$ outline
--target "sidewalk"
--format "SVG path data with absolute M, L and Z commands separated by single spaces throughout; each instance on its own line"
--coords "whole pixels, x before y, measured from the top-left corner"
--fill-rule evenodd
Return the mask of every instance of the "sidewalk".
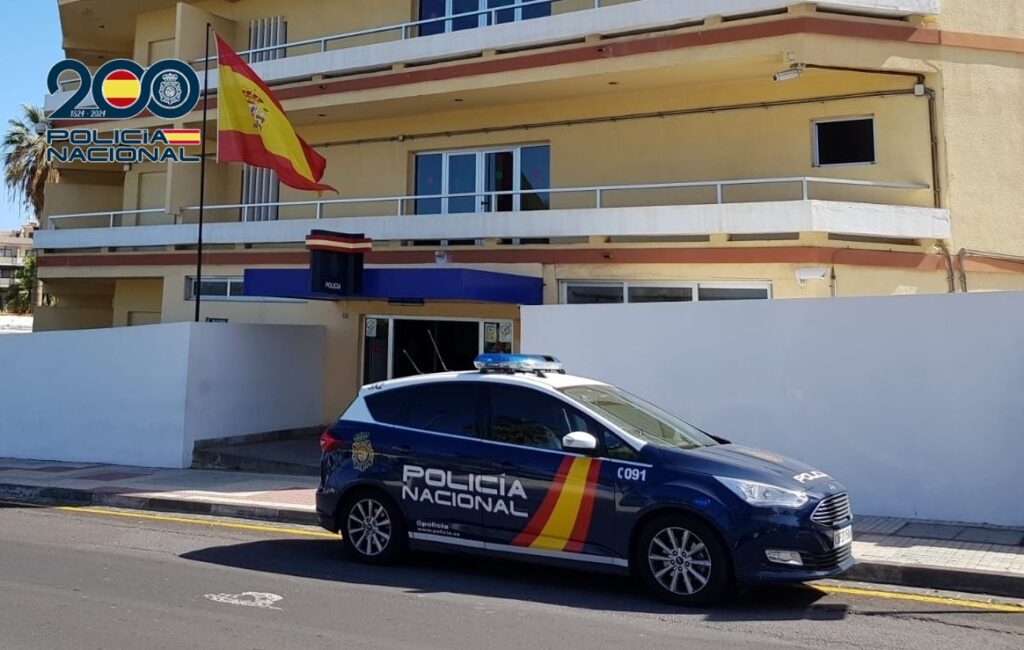
M 314 493 L 318 477 L 260 474 L 231 471 L 195 470 L 167 470 L 95 464 L 0 459 L 0 499 L 41 503 L 86 504 L 123 508 L 200 514 L 315 525 Z M 1024 529 L 879 517 L 861 516 L 856 519 L 853 552 L 859 564 L 845 577 L 853 580 L 1024 598 Z

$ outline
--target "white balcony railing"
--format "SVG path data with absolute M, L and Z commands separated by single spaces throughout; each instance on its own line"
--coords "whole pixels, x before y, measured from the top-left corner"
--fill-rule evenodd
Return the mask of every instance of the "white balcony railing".
M 347 217 L 379 217 L 416 215 L 415 202 L 473 198 L 481 201 L 495 201 L 497 197 L 551 196 L 551 209 L 593 209 L 674 205 L 722 204 L 732 202 L 743 202 L 809 200 L 814 198 L 812 189 L 817 185 L 844 186 L 854 191 L 882 189 L 912 191 L 928 190 L 931 186 L 921 183 L 901 183 L 819 177 L 778 177 L 768 178 L 607 185 L 467 193 L 344 198 L 258 203 L 205 205 L 207 214 L 237 211 L 236 221 L 245 221 L 245 209 L 277 207 L 282 219 L 317 219 Z M 169 215 L 163 208 L 154 209 L 107 211 L 51 215 L 47 222 L 48 229 L 146 226 L 183 223 L 181 216 Z M 796 191 L 784 196 L 777 194 L 767 198 L 745 197 L 743 201 L 729 201 L 729 190 L 746 186 L 776 186 L 776 192 L 787 187 Z M 657 201 L 655 195 L 664 199 L 664 192 L 674 190 L 705 190 L 709 197 L 691 196 L 685 201 Z M 558 197 L 582 197 L 561 206 L 557 205 Z M 198 206 L 190 206 L 184 211 L 193 214 L 199 211 Z M 346 214 L 330 214 L 332 207 L 342 209 Z M 639 199 L 635 193 L 646 193 L 647 199 Z M 425 218 L 436 216 L 437 212 L 419 215 Z M 161 215 L 156 220 L 147 215 Z

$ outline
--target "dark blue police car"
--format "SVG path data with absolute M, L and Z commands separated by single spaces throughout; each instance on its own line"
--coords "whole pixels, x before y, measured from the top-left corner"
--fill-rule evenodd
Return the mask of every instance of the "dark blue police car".
M 317 511 L 322 527 L 340 534 L 350 553 L 360 561 L 383 564 L 396 560 L 409 548 L 458 550 L 637 574 L 657 596 L 682 605 L 708 604 L 722 597 L 731 583 L 798 582 L 835 576 L 851 567 L 852 516 L 846 491 L 834 478 L 796 461 L 715 438 L 671 414 L 612 385 L 565 374 L 556 359 L 536 355 L 480 355 L 477 371 L 426 375 L 366 385 L 338 422 L 322 434 L 321 482 L 317 492 Z

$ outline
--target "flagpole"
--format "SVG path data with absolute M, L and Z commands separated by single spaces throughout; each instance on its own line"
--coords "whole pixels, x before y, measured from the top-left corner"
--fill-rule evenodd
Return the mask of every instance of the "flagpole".
M 203 233 L 205 198 L 205 177 L 207 137 L 208 91 L 210 52 L 210 40 L 211 24 L 207 21 L 206 28 L 203 92 L 202 136 L 201 148 L 199 200 L 196 272 L 196 283 L 194 292 L 195 304 L 195 322 L 199 322 L 200 318 L 202 277 Z

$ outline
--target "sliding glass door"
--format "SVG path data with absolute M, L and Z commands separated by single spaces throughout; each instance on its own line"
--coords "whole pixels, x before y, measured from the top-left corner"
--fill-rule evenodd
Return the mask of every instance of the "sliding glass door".
M 482 150 L 427 153 L 416 155 L 415 210 L 417 214 L 441 214 L 483 212 L 504 212 L 524 210 L 545 210 L 549 208 L 550 193 L 530 190 L 546 190 L 550 188 L 550 148 L 547 144 Z
M 419 0 L 418 20 L 430 22 L 421 23 L 418 35 L 423 36 L 465 30 L 495 24 L 506 23 L 547 16 L 551 15 L 551 2 L 537 2 L 533 0 Z M 451 17 L 473 12 L 486 12 L 455 18 Z M 493 9 L 501 9 L 496 12 L 487 12 Z

